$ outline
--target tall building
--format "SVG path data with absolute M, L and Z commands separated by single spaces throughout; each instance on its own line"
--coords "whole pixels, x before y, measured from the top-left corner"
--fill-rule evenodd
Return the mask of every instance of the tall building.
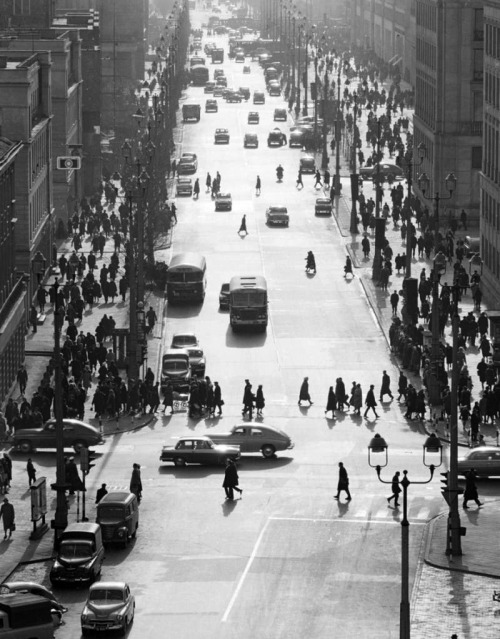
M 483 292 L 492 306 L 500 305 L 500 0 L 486 0 L 484 4 L 484 119 L 483 142 L 483 163 L 480 181 L 481 203 L 480 230 L 480 245 L 483 264 Z
M 17 370 L 24 360 L 24 352 L 26 325 L 26 287 L 16 268 L 16 240 L 15 236 L 16 222 L 15 167 L 17 158 L 22 148 L 22 142 L 13 142 L 5 137 L 0 137 L 0 406 L 3 403 L 16 376 Z
M 53 241 L 52 159 L 52 107 L 51 84 L 51 54 L 47 51 L 10 51 L 0 50 L 0 136 L 23 145 L 16 158 L 15 182 L 16 206 L 16 267 L 19 272 L 29 275 L 28 300 L 32 299 L 37 286 L 37 275 L 43 275 L 50 264 Z M 44 258 L 44 262 L 37 260 L 36 256 Z
M 431 186 L 428 196 L 438 193 L 446 197 L 445 176 L 453 171 L 457 179 L 457 189 L 445 208 L 454 209 L 456 218 L 464 208 L 472 225 L 477 225 L 479 220 L 479 177 L 482 153 L 483 83 L 483 0 L 472 0 L 468 3 L 454 2 L 447 0 L 416 0 L 416 63 L 414 141 L 416 146 L 423 142 L 428 150 L 422 169 L 429 175 Z

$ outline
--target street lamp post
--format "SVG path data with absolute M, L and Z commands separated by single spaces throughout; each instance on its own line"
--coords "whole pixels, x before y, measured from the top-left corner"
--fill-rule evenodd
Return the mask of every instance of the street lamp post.
M 353 137 L 352 160 L 352 172 L 350 177 L 351 181 L 351 197 L 352 203 L 351 208 L 350 227 L 350 231 L 353 235 L 359 233 L 358 226 L 357 204 L 359 185 L 359 177 L 357 173 L 357 127 L 356 123 L 358 106 L 357 99 L 357 93 L 354 92 L 353 97 L 354 101 L 353 116 Z
M 297 53 L 298 57 L 297 64 L 297 85 L 296 83 L 297 90 L 295 110 L 296 116 L 298 118 L 300 112 L 301 100 L 301 80 L 300 76 L 301 68 L 301 43 L 302 37 L 303 25 L 304 24 L 300 23 L 298 29 L 298 49 Z M 300 11 L 299 16 L 300 18 Z
M 435 254 L 433 272 L 432 270 L 433 284 L 433 297 L 431 317 L 432 339 L 431 362 L 431 372 L 428 386 L 429 398 L 431 405 L 435 406 L 440 404 L 441 401 L 439 383 L 439 370 L 442 365 L 442 361 L 440 344 L 439 321 L 439 280 L 442 273 L 446 268 L 446 259 L 444 255 L 439 252 L 439 203 L 443 200 L 448 200 L 452 198 L 456 187 L 456 177 L 452 172 L 445 179 L 446 188 L 450 194 L 446 197 L 441 196 L 437 191 L 433 197 L 428 197 L 424 194 L 429 190 L 430 182 L 429 178 L 426 173 L 422 173 L 418 179 L 418 184 L 424 198 L 428 200 L 433 200 L 435 205 L 434 216 L 434 250 Z
M 400 614 L 400 639 L 410 639 L 410 611 L 409 588 L 409 530 L 407 492 L 410 484 L 427 484 L 432 481 L 435 469 L 442 464 L 442 445 L 437 435 L 431 434 L 426 440 L 423 446 L 423 464 L 430 470 L 430 478 L 424 481 L 409 481 L 407 469 L 403 471 L 403 478 L 397 482 L 401 487 L 403 495 L 403 516 L 401 522 L 401 591 Z M 391 485 L 394 481 L 381 479 L 381 469 L 387 466 L 388 460 L 388 443 L 377 433 L 370 442 L 368 449 L 368 462 L 371 468 L 375 468 L 380 482 Z M 437 462 L 428 464 L 428 457 Z
M 412 194 L 413 170 L 422 166 L 426 152 L 425 144 L 422 141 L 417 147 L 419 159 L 418 163 L 413 161 L 413 150 L 407 152 L 403 158 L 402 162 L 407 171 L 408 197 L 408 217 L 406 241 L 406 261 L 405 278 L 411 278 L 411 260 L 412 250 L 413 228 L 411 221 L 411 202 Z
M 341 121 L 340 123 L 341 115 L 340 99 L 341 77 L 341 63 L 340 60 L 338 64 L 337 87 L 337 102 L 336 109 L 335 132 L 335 140 L 336 144 L 335 149 L 336 153 L 335 176 L 335 195 L 340 197 L 341 191 L 340 168 L 340 152 L 341 130 Z
M 381 203 L 380 182 L 381 177 L 380 170 L 380 164 L 381 154 L 380 149 L 381 127 L 380 117 L 377 122 L 377 161 L 375 177 L 375 242 L 374 258 L 372 268 L 372 277 L 377 283 L 380 279 L 382 267 L 381 242 L 381 238 L 378 237 L 379 230 L 378 226 L 380 217 L 380 201 Z M 385 219 L 384 221 L 384 236 L 385 234 Z
M 314 35 L 310 34 L 305 36 L 305 60 L 304 83 L 304 95 L 303 110 L 302 112 L 304 116 L 308 116 L 308 65 L 309 61 L 308 52 L 308 47 Z M 311 29 L 312 31 L 316 29 L 316 25 L 311 25 Z

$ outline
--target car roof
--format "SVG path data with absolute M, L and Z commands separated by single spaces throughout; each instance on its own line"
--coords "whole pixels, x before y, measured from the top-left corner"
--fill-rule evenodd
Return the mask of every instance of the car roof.
M 90 586 L 89 591 L 90 593 L 94 590 L 103 589 L 118 589 L 122 590 L 129 585 L 125 582 L 117 581 L 98 581 Z
M 193 182 L 192 181 L 192 179 L 188 177 L 183 176 L 179 176 L 177 179 L 178 182 L 189 183 Z
M 178 442 L 182 441 L 191 440 L 200 440 L 212 442 L 211 438 L 209 436 L 203 435 L 189 435 L 187 436 L 183 436 L 178 438 Z
M 176 338 L 183 337 L 187 337 L 192 338 L 197 340 L 195 333 L 191 332 L 176 332 L 178 333 L 174 333 L 172 339 L 173 340 Z
M 33 589 L 35 588 L 43 590 L 49 593 L 53 594 L 47 587 L 43 585 L 36 582 L 30 581 L 7 581 L 9 582 L 4 582 L 0 584 L 0 589 L 2 586 L 14 590 Z
M 231 194 L 229 193 L 218 193 L 216 196 L 216 198 L 231 198 Z
M 228 132 L 228 129 L 224 128 L 217 128 L 216 131 L 216 133 L 224 133 Z
M 287 206 L 283 205 L 271 205 L 268 210 L 272 211 L 273 210 L 277 211 L 277 210 L 281 211 L 283 210 L 287 210 Z
M 493 446 L 479 446 L 469 450 L 465 455 L 465 458 L 467 458 L 474 453 L 481 452 L 485 453 L 500 452 L 500 448 Z
M 331 200 L 328 198 L 317 198 L 316 201 L 317 204 L 327 204 L 325 203 L 331 204 Z

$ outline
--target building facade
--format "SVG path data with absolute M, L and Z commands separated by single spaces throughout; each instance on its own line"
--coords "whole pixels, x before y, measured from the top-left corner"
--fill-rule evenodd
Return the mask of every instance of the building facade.
M 26 288 L 23 278 L 19 277 L 16 266 L 16 212 L 15 171 L 16 159 L 22 149 L 22 142 L 13 142 L 5 137 L 0 137 L 0 406 L 2 405 L 15 379 L 18 368 L 24 361 L 26 324 Z
M 487 0 L 484 4 L 484 119 L 483 142 L 483 163 L 480 181 L 480 239 L 481 257 L 483 261 L 483 275 L 482 279 L 483 291 L 491 306 L 496 307 L 500 304 L 500 114 L 500 0 Z
M 23 145 L 16 158 L 15 184 L 16 204 L 16 270 L 29 276 L 27 300 L 32 300 L 36 287 L 37 279 L 33 271 L 35 254 L 41 253 L 46 259 L 45 268 L 49 268 L 53 242 L 53 215 L 51 150 L 52 142 L 51 56 L 49 51 L 38 52 L 28 51 L 0 51 L 0 135 Z
M 446 197 L 445 178 L 452 171 L 457 179 L 457 188 L 447 207 L 458 218 L 462 209 L 466 210 L 471 225 L 479 225 L 479 175 L 481 167 L 482 148 L 483 91 L 483 0 L 473 0 L 467 4 L 454 1 L 440 0 L 416 0 L 416 72 L 414 128 L 414 142 L 416 146 L 423 142 L 428 150 L 422 168 L 428 175 L 432 184 L 428 196 L 438 193 Z

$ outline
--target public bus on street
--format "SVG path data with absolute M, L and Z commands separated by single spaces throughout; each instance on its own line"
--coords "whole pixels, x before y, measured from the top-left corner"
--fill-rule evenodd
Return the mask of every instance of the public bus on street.
M 168 267 L 167 274 L 167 299 L 169 303 L 174 304 L 178 302 L 203 302 L 205 295 L 207 282 L 206 273 L 207 267 L 205 257 L 199 254 L 190 252 L 177 254 L 173 256 Z
M 190 68 L 190 73 L 191 81 L 194 86 L 205 86 L 209 79 L 209 69 L 204 65 L 196 65 Z
M 268 322 L 268 305 L 267 284 L 266 279 L 262 276 L 235 276 L 230 279 L 229 304 L 230 324 L 234 332 L 241 328 L 251 328 L 256 327 L 265 332 Z

